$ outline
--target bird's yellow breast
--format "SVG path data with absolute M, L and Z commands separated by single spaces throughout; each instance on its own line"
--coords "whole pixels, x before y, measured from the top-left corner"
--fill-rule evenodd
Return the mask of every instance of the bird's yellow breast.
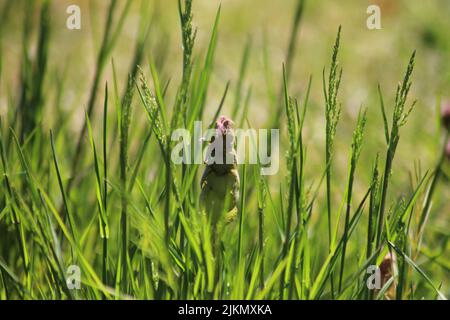
M 231 211 L 235 211 L 232 216 L 236 215 L 236 207 L 239 195 L 239 177 L 236 170 L 232 170 L 226 174 L 220 175 L 213 171 L 210 172 L 204 180 L 202 184 L 201 202 L 204 209 L 208 215 L 212 220 L 213 223 L 217 223 L 220 218 L 224 215 L 226 220 L 231 220 L 226 218 L 227 214 Z

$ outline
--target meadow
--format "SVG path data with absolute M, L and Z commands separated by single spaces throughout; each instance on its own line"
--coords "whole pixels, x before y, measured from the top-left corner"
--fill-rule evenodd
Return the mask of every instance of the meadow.
M 247 0 L 211 1 L 202 0 L 18 1 L 2 0 L 0 8 L 0 299 L 337 299 L 446 299 L 450 293 L 449 217 L 450 125 L 442 110 L 450 110 L 449 5 L 446 1 L 372 1 L 381 8 L 382 30 L 369 30 L 366 26 L 368 1 Z M 201 178 L 205 163 L 175 164 L 170 156 L 177 143 L 170 138 L 176 129 L 185 128 L 195 137 L 195 121 L 202 121 L 204 130 L 212 128 L 221 114 L 232 119 L 234 128 L 279 129 L 279 171 L 273 175 L 261 175 L 263 164 L 238 164 L 239 184 L 235 219 L 215 231 L 206 212 L 202 211 Z M 80 7 L 81 29 L 68 30 L 66 7 L 75 4 Z M 376 290 L 367 285 L 375 271 L 380 270 L 381 284 Z

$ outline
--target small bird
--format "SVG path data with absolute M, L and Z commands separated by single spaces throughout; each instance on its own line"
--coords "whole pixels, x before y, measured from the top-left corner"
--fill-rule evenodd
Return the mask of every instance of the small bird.
M 234 147 L 235 139 L 235 135 L 232 126 L 233 122 L 227 116 L 222 116 L 216 121 L 215 132 L 210 141 L 205 159 L 206 166 L 201 179 L 201 189 L 200 202 L 203 213 L 207 215 L 211 225 L 215 244 L 218 237 L 218 230 L 224 225 L 232 221 L 236 218 L 238 211 L 240 181 L 237 166 L 237 161 L 236 152 Z

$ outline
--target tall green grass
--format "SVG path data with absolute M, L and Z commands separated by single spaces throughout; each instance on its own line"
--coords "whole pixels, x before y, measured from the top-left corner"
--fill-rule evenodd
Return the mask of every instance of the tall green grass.
M 1 178 L 0 195 L 0 299 L 384 299 L 388 285 L 376 294 L 366 288 L 367 266 L 380 263 L 388 250 L 397 254 L 399 268 L 393 279 L 396 299 L 444 298 L 448 289 L 442 277 L 449 270 L 445 244 L 438 253 L 421 240 L 428 235 L 427 222 L 433 215 L 432 199 L 441 180 L 445 157 L 440 153 L 434 170 L 416 173 L 411 186 L 403 188 L 391 183 L 392 176 L 409 174 L 394 159 L 408 157 L 397 150 L 400 143 L 400 129 L 407 124 L 412 108 L 408 102 L 415 59 L 413 54 L 393 99 L 383 97 L 379 86 L 379 119 L 383 119 L 384 131 L 370 133 L 366 124 L 375 121 L 368 108 L 360 109 L 353 134 L 349 139 L 348 165 L 343 169 L 336 156 L 348 151 L 336 148 L 338 124 L 343 106 L 337 96 L 342 85 L 339 53 L 342 44 L 340 26 L 332 50 L 329 72 L 322 75 L 324 100 L 312 97 L 313 75 L 299 97 L 291 92 L 290 83 L 294 82 L 293 61 L 300 24 L 305 8 L 305 1 L 297 1 L 284 65 L 280 61 L 281 79 L 277 79 L 271 72 L 267 37 L 260 53 L 250 36 L 244 46 L 236 79 L 227 79 L 220 101 L 211 111 L 211 87 L 215 66 L 216 47 L 220 39 L 220 6 L 212 24 L 205 52 L 197 50 L 195 20 L 192 0 L 177 1 L 181 35 L 180 78 L 163 72 L 162 48 L 146 46 L 151 36 L 158 36 L 154 25 L 147 22 L 149 8 L 142 3 L 141 17 L 126 79 L 119 79 L 116 67 L 123 62 L 111 59 L 132 4 L 112 0 L 109 6 L 80 133 L 71 140 L 70 120 L 55 124 L 51 131 L 44 129 L 41 111 L 51 107 L 50 94 L 64 86 L 53 87 L 46 66 L 50 59 L 47 47 L 52 45 L 51 1 L 35 2 L 40 7 L 39 34 L 36 53 L 32 56 L 28 51 L 33 20 L 28 17 L 24 20 L 23 56 L 18 105 L 32 104 L 35 109 L 28 115 L 22 107 L 0 119 Z M 209 127 L 222 112 L 230 91 L 235 90 L 231 111 L 237 126 L 253 128 L 252 115 L 260 111 L 252 101 L 252 89 L 244 86 L 249 63 L 262 57 L 267 87 L 267 113 L 274 115 L 266 126 L 281 128 L 281 167 L 278 177 L 260 176 L 260 165 L 239 165 L 241 184 L 238 220 L 220 231 L 218 250 L 211 240 L 213 231 L 199 211 L 199 178 L 203 165 L 174 165 L 171 160 L 171 131 L 184 126 L 193 133 L 195 120 L 203 120 Z M 311 150 L 323 151 L 304 137 L 311 124 L 311 106 L 323 106 L 324 150 L 320 169 L 311 176 L 308 168 L 314 165 Z M 67 285 L 69 265 L 81 267 L 81 290 L 70 290 Z M 385 150 L 374 149 L 367 136 L 385 136 Z M 341 185 L 333 179 L 337 172 L 346 172 L 347 180 Z M 63 110 L 55 108 L 55 120 L 64 118 Z M 359 161 L 362 150 L 368 155 L 369 164 Z M 110 65 L 112 78 L 107 80 L 105 74 Z M 282 85 L 278 99 L 276 89 L 280 81 Z M 97 103 L 103 92 L 103 104 Z M 17 107 L 12 102 L 7 109 Z

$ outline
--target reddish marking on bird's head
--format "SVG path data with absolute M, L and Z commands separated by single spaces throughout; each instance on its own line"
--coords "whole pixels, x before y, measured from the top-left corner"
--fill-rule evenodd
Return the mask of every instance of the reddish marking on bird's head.
M 446 145 L 445 150 L 445 154 L 447 159 L 450 161 L 450 140 L 449 140 Z

